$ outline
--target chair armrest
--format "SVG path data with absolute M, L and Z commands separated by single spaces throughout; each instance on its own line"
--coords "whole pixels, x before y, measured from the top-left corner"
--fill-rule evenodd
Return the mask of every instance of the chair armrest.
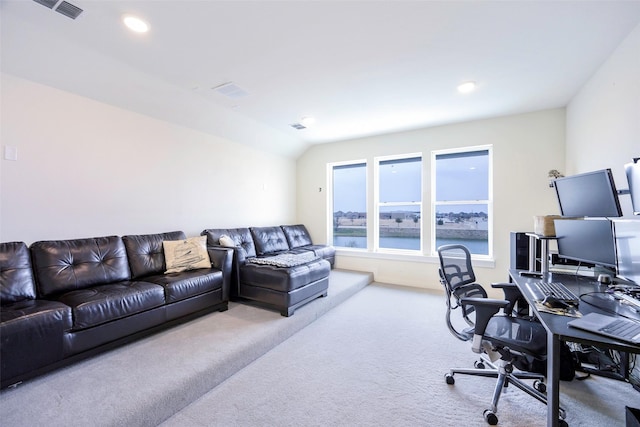
M 483 335 L 490 319 L 501 310 L 509 306 L 509 301 L 503 300 L 484 298 L 461 298 L 461 305 L 474 305 L 476 312 L 476 320 L 474 330 L 474 335 Z
M 512 315 L 515 309 L 515 315 L 518 317 L 525 317 L 529 316 L 529 305 L 525 298 L 518 287 L 515 283 L 495 283 L 490 286 L 497 288 L 501 288 L 505 296 L 505 299 L 510 302 L 510 306 L 504 310 L 505 314 Z
M 504 309 L 505 315 L 512 315 L 513 310 L 517 302 L 520 301 L 524 304 L 523 296 L 515 283 L 491 283 L 492 288 L 502 289 L 506 300 L 509 301 L 509 306 Z
M 507 289 L 512 288 L 517 289 L 517 285 L 514 283 L 504 282 L 500 282 L 502 283 L 493 283 L 490 285 L 494 288 L 498 288 Z

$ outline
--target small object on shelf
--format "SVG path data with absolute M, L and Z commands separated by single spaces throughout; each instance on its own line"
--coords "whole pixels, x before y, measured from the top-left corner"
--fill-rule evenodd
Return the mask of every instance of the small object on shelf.
M 554 220 L 563 218 L 558 215 L 547 215 L 545 216 L 534 216 L 534 233 L 543 236 L 547 237 L 551 237 L 555 236 L 555 231 Z

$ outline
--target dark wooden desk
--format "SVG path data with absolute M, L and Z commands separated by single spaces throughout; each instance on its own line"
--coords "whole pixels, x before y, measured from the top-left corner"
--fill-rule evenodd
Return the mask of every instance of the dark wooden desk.
M 547 331 L 547 426 L 557 426 L 559 419 L 559 384 L 560 346 L 563 341 L 575 342 L 603 348 L 608 348 L 625 353 L 640 353 L 640 346 L 630 344 L 568 326 L 573 317 L 555 315 L 536 310 L 534 297 L 527 283 L 541 280 L 540 278 L 519 276 L 520 270 L 509 270 L 510 279 L 516 284 L 536 315 Z M 567 274 L 549 273 L 543 277 L 545 281 L 561 282 L 577 296 L 584 295 L 579 304 L 579 310 L 583 315 L 593 312 L 611 315 L 625 315 L 640 319 L 640 314 L 631 308 L 623 305 L 611 298 L 599 293 L 604 291 L 606 287 L 599 284 L 593 277 L 579 276 Z M 591 305 L 585 301 L 593 302 L 599 306 Z

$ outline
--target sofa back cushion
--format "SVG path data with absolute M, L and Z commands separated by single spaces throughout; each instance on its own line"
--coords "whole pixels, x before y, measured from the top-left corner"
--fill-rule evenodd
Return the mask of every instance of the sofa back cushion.
M 0 303 L 5 304 L 36 298 L 36 291 L 29 250 L 27 246 L 24 242 L 8 242 L 6 243 L 0 243 Z
M 53 241 L 42 241 L 36 242 L 31 245 L 36 283 L 39 295 L 44 296 L 85 288 L 96 285 L 112 283 L 130 279 L 130 272 L 126 252 L 122 239 L 117 236 Z
M 234 256 L 238 262 L 243 263 L 247 257 L 256 257 L 256 251 L 253 239 L 249 228 L 237 228 L 233 229 L 205 229 L 200 235 L 207 235 L 207 246 L 228 246 L 221 243 L 219 239 L 223 236 L 229 237 L 234 243 L 233 248 L 235 249 Z
M 288 244 L 291 249 L 312 244 L 311 236 L 306 228 L 302 223 L 297 225 L 285 225 L 281 226 L 282 229 L 286 237 Z
M 134 279 L 154 274 L 163 274 L 166 269 L 166 264 L 163 246 L 163 241 L 173 241 L 186 239 L 185 233 L 181 231 L 175 231 L 171 232 L 143 235 L 127 235 L 122 237 L 126 250 L 132 277 Z
M 277 226 L 272 227 L 254 227 L 250 228 L 256 249 L 257 255 L 266 255 L 289 250 L 290 249 L 285 235 L 281 227 Z

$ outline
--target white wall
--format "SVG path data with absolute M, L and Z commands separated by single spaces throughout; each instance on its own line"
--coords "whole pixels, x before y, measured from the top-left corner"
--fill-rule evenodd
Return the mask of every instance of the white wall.
M 566 170 L 571 174 L 611 167 L 618 190 L 627 188 L 623 165 L 640 155 L 640 23 L 628 36 L 567 106 L 567 135 Z M 621 195 L 620 200 L 625 216 L 631 216 L 630 196 Z
M 298 159 L 297 177 L 298 183 L 297 195 L 298 219 L 308 227 L 315 241 L 325 242 L 327 234 L 327 219 L 326 164 L 331 162 L 366 159 L 372 164 L 374 156 L 421 152 L 429 163 L 431 151 L 449 148 L 492 144 L 494 159 L 494 244 L 495 266 L 475 268 L 481 282 L 486 283 L 506 280 L 510 261 L 509 238 L 511 231 L 532 231 L 534 215 L 558 214 L 557 203 L 547 177 L 549 169 L 563 169 L 565 162 L 565 109 L 555 109 L 532 113 L 464 123 L 315 146 L 311 148 Z M 439 289 L 436 259 L 429 255 L 412 260 L 404 260 L 365 256 L 347 256 L 340 254 L 337 258 L 337 267 L 374 272 L 375 281 Z M 430 177 L 426 176 L 423 198 L 425 202 L 424 212 L 430 212 Z M 430 238 L 428 225 L 424 225 L 426 239 Z
M 3 73 L 1 83 L 1 135 L 3 154 L 0 163 L 0 241 L 24 241 L 29 244 L 37 240 L 78 238 L 94 236 L 154 233 L 182 229 L 188 236 L 197 235 L 205 228 L 279 224 L 295 222 L 296 160 L 271 154 L 207 134 L 111 106 Z M 4 146 L 18 148 L 18 161 L 4 160 Z

